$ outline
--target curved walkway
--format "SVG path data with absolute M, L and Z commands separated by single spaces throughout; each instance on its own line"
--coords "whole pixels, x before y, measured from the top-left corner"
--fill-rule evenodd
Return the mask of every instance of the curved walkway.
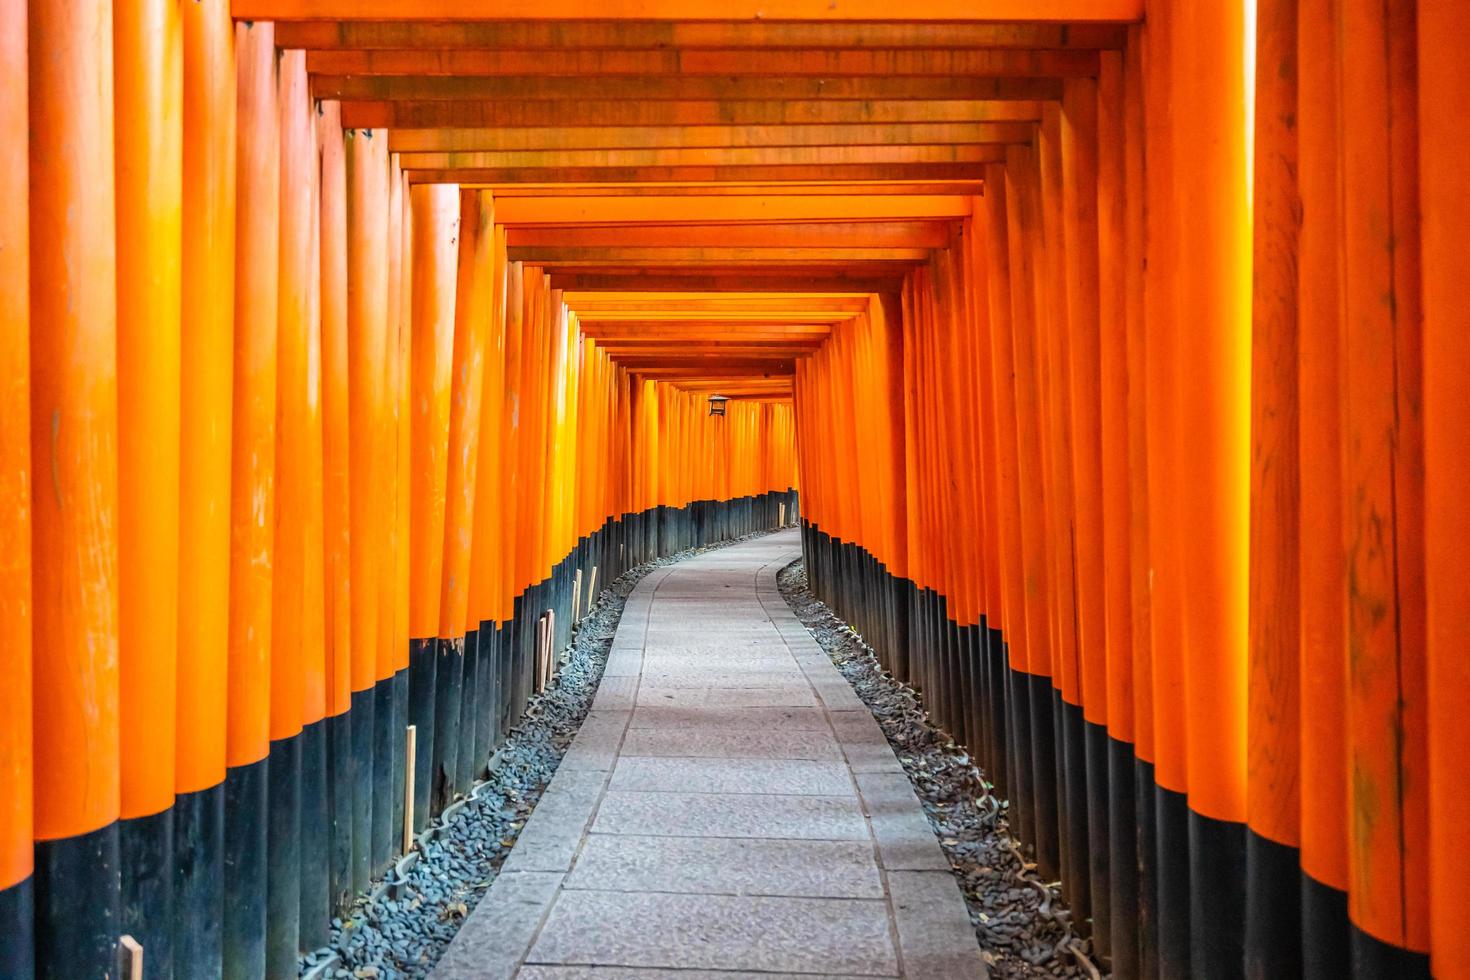
M 628 599 L 593 708 L 488 894 L 469 917 L 433 975 L 441 980 L 615 978 L 851 977 L 976 978 L 986 974 L 961 895 L 907 779 L 873 718 L 776 591 L 776 572 L 800 553 L 799 535 L 787 530 L 655 570 Z

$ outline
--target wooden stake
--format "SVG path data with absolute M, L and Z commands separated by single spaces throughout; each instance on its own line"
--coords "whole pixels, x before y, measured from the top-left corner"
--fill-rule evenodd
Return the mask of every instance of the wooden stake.
M 402 831 L 402 853 L 407 854 L 411 847 L 413 839 L 415 788 L 416 725 L 409 725 L 406 729 L 404 800 L 404 821 Z
M 131 935 L 122 935 L 119 942 L 125 957 L 125 980 L 143 980 L 143 959 L 144 953 L 142 945 L 135 940 Z
M 597 596 L 596 585 L 598 570 L 598 566 L 594 565 L 590 576 L 588 590 L 588 609 L 589 613 L 595 602 Z
M 582 571 L 580 567 L 575 571 L 571 616 L 573 624 L 577 623 L 580 619 L 581 597 Z

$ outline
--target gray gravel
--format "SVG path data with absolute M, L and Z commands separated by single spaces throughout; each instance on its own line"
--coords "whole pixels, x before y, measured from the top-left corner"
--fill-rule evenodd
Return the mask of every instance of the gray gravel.
M 982 951 L 994 980 L 1067 977 L 1097 980 L 1104 974 L 1093 964 L 1090 940 L 1080 938 L 1071 925 L 1071 912 L 1061 897 L 1059 884 L 1043 882 L 1008 829 L 1006 801 L 993 796 L 993 787 L 964 749 L 929 719 L 919 693 L 887 674 L 863 640 L 810 592 L 804 563 L 800 558 L 777 574 L 782 595 L 875 717 L 905 769 L 961 887 Z
M 315 980 L 410 980 L 428 976 L 467 916 L 491 885 L 588 712 L 595 695 L 627 597 L 642 578 L 656 568 L 736 541 L 686 551 L 639 566 L 612 582 L 576 630 L 556 676 L 542 693 L 532 698 L 525 713 L 494 758 L 490 778 L 476 785 L 469 796 L 449 805 L 442 817 L 421 836 L 415 849 L 353 905 L 345 917 L 333 920 L 330 945 L 301 959 L 301 976 Z

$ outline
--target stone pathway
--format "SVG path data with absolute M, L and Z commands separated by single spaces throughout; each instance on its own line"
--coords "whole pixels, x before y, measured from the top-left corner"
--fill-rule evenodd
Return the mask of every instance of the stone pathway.
M 799 555 L 799 536 L 788 530 L 668 566 L 648 575 L 629 598 L 593 708 L 491 889 L 467 920 L 433 975 L 441 980 L 620 978 L 851 977 L 984 978 L 985 970 L 960 892 L 907 779 L 872 716 L 776 591 L 776 571 Z

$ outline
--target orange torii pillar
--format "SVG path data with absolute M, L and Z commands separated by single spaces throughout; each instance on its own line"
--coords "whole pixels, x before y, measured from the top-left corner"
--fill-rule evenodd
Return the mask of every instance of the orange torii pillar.
M 1253 216 L 1250 547 L 1249 584 L 1248 864 L 1244 959 L 1247 976 L 1299 975 L 1301 967 L 1299 860 L 1300 826 L 1300 662 L 1301 658 L 1299 558 L 1298 330 L 1297 47 L 1297 0 L 1260 0 L 1257 15 Z
M 257 980 L 264 975 L 267 920 L 267 841 L 271 699 L 271 632 L 274 538 L 280 148 L 276 58 L 273 24 L 236 24 L 238 94 L 237 195 L 228 685 L 227 774 L 225 792 L 225 876 L 228 888 L 223 926 L 224 968 L 226 980 Z
M 123 930 L 148 949 L 152 967 L 163 977 L 171 975 L 173 934 L 176 657 L 178 637 L 181 353 L 182 39 L 179 6 L 167 0 L 130 0 L 114 5 L 116 157 L 118 328 L 118 412 L 121 810 L 120 839 L 123 889 Z
M 347 305 L 347 198 L 345 145 L 338 102 L 324 102 L 317 123 L 321 163 L 321 192 L 319 205 L 323 535 L 326 724 L 328 861 L 329 902 L 334 910 L 345 910 L 355 892 L 352 882 L 353 827 L 355 818 L 351 718 L 353 683 L 352 630 L 350 416 L 350 359 Z
M 1342 393 L 1339 354 L 1342 341 L 1340 291 L 1339 84 L 1334 0 L 1303 0 L 1298 6 L 1298 187 L 1303 217 L 1298 244 L 1298 427 L 1300 500 L 1312 503 L 1300 508 L 1298 538 L 1300 605 L 1300 867 L 1302 966 L 1304 976 L 1351 976 L 1346 895 L 1349 883 L 1346 742 L 1347 673 L 1344 668 L 1347 582 L 1342 526 L 1343 506 Z
M 1176 308 L 1166 328 L 1174 332 L 1175 475 L 1183 680 L 1179 706 L 1185 714 L 1188 815 L 1190 976 L 1235 976 L 1242 957 L 1246 874 L 1246 712 L 1250 466 L 1250 291 L 1251 250 L 1246 119 L 1244 5 L 1177 3 L 1171 15 L 1170 87 L 1174 160 L 1172 220 L 1176 221 Z
M 394 832 L 390 825 L 391 747 L 386 724 L 380 737 L 376 717 L 391 718 L 392 683 L 385 684 L 379 656 L 380 602 L 378 575 L 383 574 L 384 502 L 382 437 L 387 371 L 388 156 L 385 131 L 358 129 L 346 131 L 347 308 L 350 459 L 350 531 L 352 664 L 351 668 L 352 890 L 361 891 L 388 860 Z
M 465 625 L 469 594 L 469 567 L 473 528 L 485 345 L 490 315 L 494 253 L 493 215 L 489 192 L 460 191 L 459 242 L 454 309 L 453 365 L 448 435 L 442 571 L 437 652 L 431 807 L 438 813 L 460 792 L 468 788 L 461 780 L 460 754 L 472 725 L 461 724 L 466 657 Z
M 0 417 L 12 421 L 0 427 L 0 671 L 10 681 L 0 688 L 0 775 L 10 789 L 0 798 L 0 975 L 31 980 L 34 968 L 33 938 L 32 685 L 32 609 L 30 429 L 26 422 L 30 410 L 28 189 L 27 28 L 25 2 L 9 2 L 0 13 L 0 171 L 0 194 L 9 204 L 0 216 Z
M 1336 8 L 1339 72 L 1341 306 L 1342 544 L 1346 558 L 1346 746 L 1348 774 L 1348 897 L 1354 977 L 1427 977 L 1430 923 L 1429 782 L 1427 704 L 1423 388 L 1425 366 L 1421 320 L 1415 15 L 1413 5 L 1344 0 Z
M 1463 753 L 1470 736 L 1466 699 L 1470 694 L 1470 668 L 1464 656 L 1464 639 L 1470 630 L 1469 529 L 1463 491 L 1470 480 L 1464 447 L 1470 443 L 1470 410 L 1462 389 L 1470 371 L 1470 323 L 1465 286 L 1470 280 L 1463 230 L 1470 217 L 1470 178 L 1464 166 L 1466 147 L 1463 121 L 1470 112 L 1470 77 L 1465 70 L 1461 44 L 1470 31 L 1470 8 L 1453 0 L 1422 0 L 1418 6 L 1420 107 L 1421 211 L 1423 218 L 1427 621 L 1430 822 L 1431 962 L 1436 976 L 1449 980 L 1470 976 L 1470 951 L 1463 917 L 1467 899 L 1465 827 L 1470 826 L 1470 800 Z
M 227 0 L 206 0 L 180 6 L 183 29 L 183 131 L 182 284 L 181 389 L 179 510 L 178 627 L 177 730 L 186 734 L 176 742 L 174 853 L 177 872 L 174 897 L 173 962 L 175 977 L 218 976 L 222 968 L 221 924 L 224 914 L 224 783 L 226 775 L 227 659 L 230 590 L 231 425 L 233 390 L 237 84 L 233 26 Z
M 35 958 L 49 977 L 101 977 L 112 972 L 120 921 L 118 818 L 120 811 L 119 748 L 116 323 L 112 47 L 111 12 L 107 3 L 34 0 L 29 10 L 30 186 L 30 425 L 32 472 L 48 474 L 42 488 L 32 493 L 33 646 L 42 653 L 33 663 L 34 728 Z
M 308 639 L 308 554 L 321 549 L 321 537 L 307 538 L 308 513 L 318 495 L 310 484 L 309 415 L 312 394 L 308 389 L 312 294 L 313 179 L 318 169 L 304 51 L 282 52 L 279 63 L 279 216 L 275 460 L 274 572 L 272 582 L 268 819 L 267 976 L 283 976 L 295 969 L 299 946 L 303 866 L 325 867 L 321 849 L 304 850 L 302 832 L 315 833 L 316 826 L 308 828 L 302 814 L 306 661 L 320 650 L 320 638 Z M 312 803 L 321 797 L 320 788 L 313 786 Z
M 409 723 L 417 727 L 413 828 L 418 832 L 426 827 L 429 819 L 435 725 L 437 640 L 441 594 L 447 449 L 455 319 L 456 244 L 459 234 L 459 193 L 457 185 L 419 184 L 411 187 L 409 216 L 413 237 L 411 272 L 412 311 L 411 381 L 410 572 L 411 577 L 409 619 L 410 651 Z

